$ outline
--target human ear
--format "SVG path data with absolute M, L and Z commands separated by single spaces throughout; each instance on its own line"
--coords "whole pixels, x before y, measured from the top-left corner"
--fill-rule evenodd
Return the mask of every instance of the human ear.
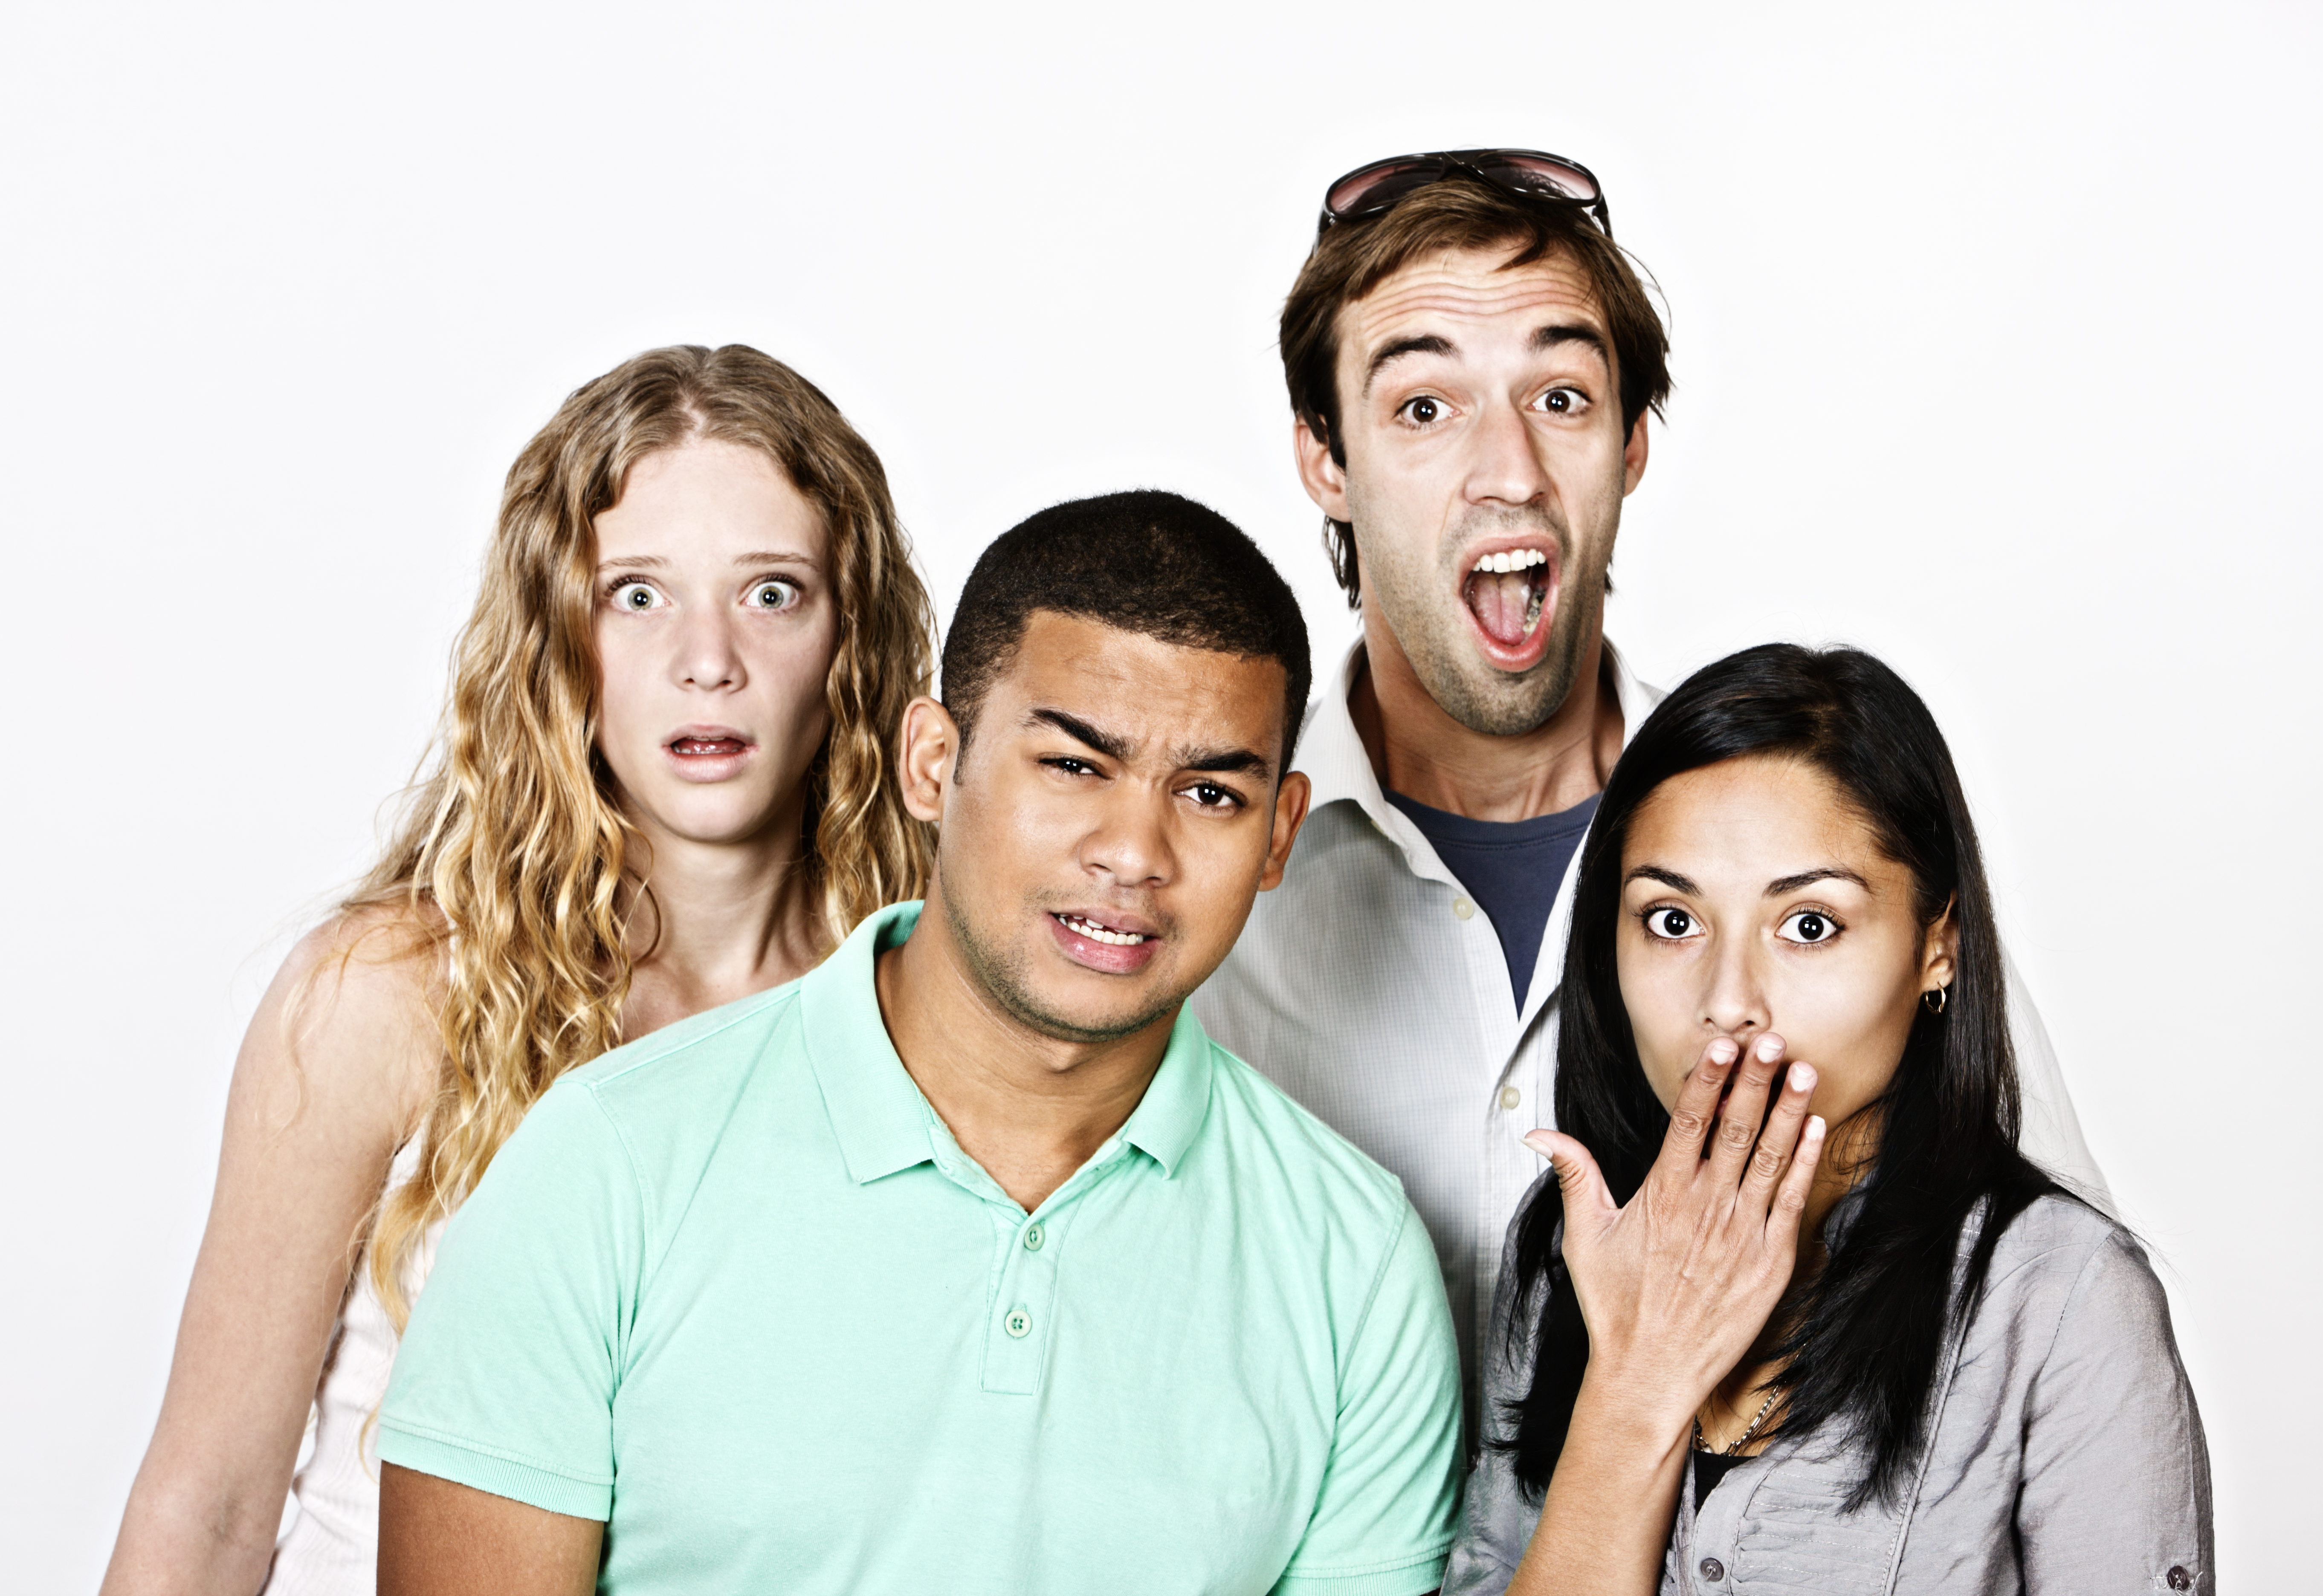
M 1936 920 L 1929 925 L 1924 937 L 1923 967 L 1921 986 L 1924 993 L 1949 986 L 1956 977 L 1959 938 L 1955 897 Z
M 1298 833 L 1307 815 L 1311 795 L 1311 785 L 1306 774 L 1294 771 L 1285 775 L 1277 786 L 1268 852 L 1258 887 L 1262 891 L 1271 890 L 1281 883 Z
M 940 823 L 961 738 L 958 726 L 942 704 L 923 694 L 911 701 L 904 714 L 898 760 L 898 781 L 906 811 L 923 822 Z
M 1349 522 L 1353 519 L 1347 508 L 1345 468 L 1334 459 L 1327 441 L 1318 436 L 1304 417 L 1294 417 L 1294 452 L 1300 480 L 1311 500 L 1334 521 Z
M 1648 425 L 1650 410 L 1641 410 L 1631 428 L 1623 452 L 1624 470 L 1623 493 L 1625 497 L 1638 487 L 1646 468 L 1648 451 Z

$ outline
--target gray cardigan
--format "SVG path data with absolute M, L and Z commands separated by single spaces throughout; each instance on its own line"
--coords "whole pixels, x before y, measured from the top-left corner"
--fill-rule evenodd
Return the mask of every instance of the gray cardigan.
M 1749 1592 L 2014 1592 L 2214 1591 L 2210 1475 L 2201 1425 L 2172 1337 L 2164 1292 L 2140 1250 L 2124 1229 L 2092 1208 L 2053 1196 L 2034 1202 L 1999 1238 L 1978 1311 L 1949 1340 L 1935 1383 L 1929 1445 L 1897 1506 L 1841 1510 L 1866 1456 L 1818 1436 L 1784 1437 L 1729 1472 L 1696 1509 L 1688 1470 L 1658 1590 L 1666 1596 L 1735 1596 Z M 1506 1454 L 1487 1446 L 1471 1480 L 1444 1596 L 1502 1592 L 1525 1549 L 1539 1509 L 1522 1497 Z M 1538 1289 L 1525 1303 L 1526 1344 L 1513 1359 L 1507 1351 L 1516 1272 L 1512 1225 L 1487 1350 L 1483 1410 L 1488 1441 L 1511 1433 L 1502 1408 L 1529 1388 Z M 1981 1208 L 1962 1230 L 1956 1281 L 1981 1223 Z M 1844 1201 L 1824 1231 L 1834 1237 L 1854 1210 Z

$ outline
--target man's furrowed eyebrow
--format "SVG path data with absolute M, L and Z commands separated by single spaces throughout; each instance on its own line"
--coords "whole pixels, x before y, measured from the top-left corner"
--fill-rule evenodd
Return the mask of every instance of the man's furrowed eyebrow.
M 1248 774 L 1262 777 L 1272 776 L 1272 763 L 1262 756 L 1247 748 L 1216 749 L 1198 749 L 1182 752 L 1175 763 L 1180 769 L 1205 774 Z
M 1822 880 L 1840 880 L 1851 883 L 1868 892 L 1872 890 L 1868 882 L 1856 871 L 1834 866 L 1817 868 L 1778 878 L 1771 882 L 1766 889 L 1765 895 L 1770 897 L 1784 895 Z
M 1634 867 L 1624 876 L 1625 882 L 1644 879 L 1657 881 L 1676 891 L 1694 895 L 1701 895 L 1701 889 L 1692 879 L 1677 872 L 1658 866 L 1648 864 Z
M 1024 722 L 1028 725 L 1047 724 L 1108 757 L 1125 760 L 1129 757 L 1130 745 L 1125 739 L 1101 730 L 1062 711 L 1037 706 L 1027 712 Z
M 1610 361 L 1607 340 L 1597 329 L 1582 324 L 1553 324 L 1538 327 L 1532 336 L 1532 346 L 1537 351 L 1547 351 L 1563 344 L 1577 343 L 1592 347 L 1602 359 Z
M 1456 347 L 1447 339 L 1437 335 L 1427 334 L 1395 339 L 1383 345 L 1373 354 L 1367 365 L 1364 380 L 1364 390 L 1367 394 L 1379 371 L 1393 361 L 1413 353 L 1456 354 Z

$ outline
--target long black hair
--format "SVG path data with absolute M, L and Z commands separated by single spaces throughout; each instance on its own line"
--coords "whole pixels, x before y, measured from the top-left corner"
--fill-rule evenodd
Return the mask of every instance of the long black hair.
M 1970 1312 L 2001 1230 L 2034 1198 L 2059 1188 L 2017 1152 L 2020 1097 L 2006 1010 L 2004 967 L 1979 845 L 1949 750 L 1924 702 L 1888 666 L 1860 651 L 1768 644 L 1731 656 L 1694 674 L 1646 720 L 1609 778 L 1584 849 L 1564 973 L 1555 1104 L 1557 1126 L 1592 1151 L 1617 1202 L 1631 1198 L 1660 1150 L 1670 1117 L 1647 1083 L 1620 990 L 1615 951 L 1625 838 L 1641 803 L 1672 776 L 1735 757 L 1765 754 L 1804 760 L 1828 776 L 1870 829 L 1882 853 L 1912 873 L 1919 922 L 1932 926 L 1950 906 L 1958 931 L 1956 972 L 1941 1013 L 1919 1010 L 1889 1087 L 1866 1112 L 1880 1115 L 1882 1133 L 1824 1269 L 1786 1308 L 1784 1431 L 1797 1435 L 1827 1426 L 1871 1458 L 1846 1508 L 1894 1499 L 1924 1445 L 1930 1394 L 1953 1316 Z M 1517 1303 L 1539 1303 L 1538 1352 L 1529 1394 L 1507 1408 L 1515 1475 L 1533 1496 L 1543 1494 L 1558 1459 L 1588 1358 L 1588 1334 L 1558 1251 L 1562 1206 L 1556 1180 L 1544 1177 L 1517 1222 Z M 1952 1290 L 1959 1238 L 1968 1215 L 1986 1198 L 1991 1203 L 1958 1299 Z M 1529 1315 L 1520 1305 L 1502 1355 L 1520 1358 Z

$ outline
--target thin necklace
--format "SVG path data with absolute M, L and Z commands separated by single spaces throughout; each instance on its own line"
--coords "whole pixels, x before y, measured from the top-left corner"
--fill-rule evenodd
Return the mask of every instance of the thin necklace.
M 1736 1439 L 1722 1450 L 1715 1451 L 1707 1445 L 1697 1414 L 1693 1422 L 1693 1449 L 1698 1452 L 1723 1456 L 1732 1456 L 1757 1434 L 1768 1417 L 1780 1392 L 1778 1389 L 1772 1391 L 1748 1426 Z

